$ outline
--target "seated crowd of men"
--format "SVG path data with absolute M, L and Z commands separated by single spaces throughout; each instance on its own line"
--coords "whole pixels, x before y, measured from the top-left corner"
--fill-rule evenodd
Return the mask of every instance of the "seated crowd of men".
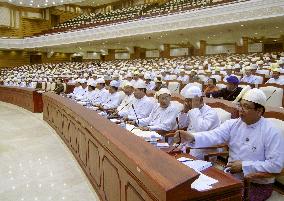
M 273 74 L 268 83 L 284 84 L 279 79 L 280 72 L 284 72 L 284 53 L 274 55 L 270 54 L 256 55 L 230 56 L 225 59 L 221 56 L 203 57 L 195 57 L 172 59 L 121 61 L 106 62 L 93 64 L 73 63 L 24 66 L 12 69 L 4 69 L 1 73 L 1 78 L 6 86 L 27 86 L 21 82 L 32 81 L 43 82 L 59 78 L 67 78 L 71 83 L 75 83 L 75 87 L 72 93 L 66 95 L 84 105 L 92 105 L 114 117 L 119 116 L 129 123 L 137 126 L 142 130 L 161 131 L 170 131 L 179 129 L 174 138 L 181 146 L 206 147 L 223 143 L 227 143 L 229 148 L 229 161 L 227 166 L 232 174 L 239 178 L 251 173 L 259 172 L 280 173 L 284 166 L 284 137 L 280 130 L 263 117 L 267 98 L 261 90 L 256 88 L 245 91 L 240 100 L 239 112 L 240 118 L 228 120 L 221 124 L 220 120 L 216 111 L 204 102 L 204 96 L 217 97 L 232 101 L 238 97 L 242 89 L 238 87 L 240 81 L 255 84 L 257 77 L 250 73 L 252 69 L 259 71 L 270 70 Z M 209 80 L 215 75 L 220 75 L 220 72 L 225 73 L 224 78 L 227 88 L 219 90 L 209 90 L 202 92 L 201 88 L 191 84 L 200 80 L 198 72 L 205 71 L 211 73 L 202 78 Z M 260 179 L 252 182 L 250 194 L 250 200 L 265 200 L 271 196 L 273 179 Z M 172 93 L 163 82 L 175 79 L 179 80 L 186 84 L 180 93 L 184 99 L 183 104 L 172 100 Z M 192 149 L 190 153 L 201 160 L 207 152 L 211 152 L 211 149 Z M 64 91 L 60 79 L 55 90 L 56 94 Z M 232 71 L 236 74 L 243 70 L 245 74 L 240 80 Z M 155 97 L 147 97 L 147 91 L 156 91 Z M 108 87 L 106 78 L 111 78 Z M 190 75 L 186 75 L 185 71 L 190 71 Z
M 204 8 L 215 5 L 221 5 L 229 2 L 225 0 L 209 1 L 211 0 L 171 0 L 161 4 L 146 4 L 138 5 L 131 7 L 117 9 L 104 13 L 88 13 L 90 14 L 85 13 L 79 16 L 69 20 L 54 27 L 50 30 L 42 33 L 46 33 L 65 30 L 68 29 L 72 29 L 96 26 L 124 21 L 129 21 L 137 19 L 143 19 L 143 18 L 163 15 L 167 15 L 172 13 L 191 10 L 193 9 Z M 237 1 L 231 0 L 230 3 L 239 2 Z

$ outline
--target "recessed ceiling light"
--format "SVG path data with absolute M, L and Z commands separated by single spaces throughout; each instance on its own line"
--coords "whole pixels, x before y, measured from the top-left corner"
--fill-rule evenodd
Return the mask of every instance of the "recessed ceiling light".
M 22 2 L 18 2 L 21 4 L 22 4 Z
M 55 4 L 55 2 L 52 2 L 52 4 Z

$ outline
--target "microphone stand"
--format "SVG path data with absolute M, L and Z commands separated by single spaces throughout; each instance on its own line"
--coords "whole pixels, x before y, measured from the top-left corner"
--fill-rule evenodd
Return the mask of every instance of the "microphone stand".
M 272 93 L 266 100 L 267 102 L 269 100 L 276 91 L 276 88 Z
M 178 132 L 179 141 L 178 139 L 178 141 L 171 150 L 166 153 L 171 154 L 180 146 L 181 142 L 181 139 L 180 132 Z M 177 115 L 176 120 L 177 126 L 177 130 L 181 129 L 179 127 L 179 120 Z

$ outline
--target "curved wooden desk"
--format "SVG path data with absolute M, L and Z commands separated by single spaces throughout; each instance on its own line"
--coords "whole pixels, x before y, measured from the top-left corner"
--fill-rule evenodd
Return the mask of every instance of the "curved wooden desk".
M 195 200 L 241 200 L 241 183 L 232 177 L 218 172 L 214 167 L 210 174 L 214 175 L 220 180 L 216 186 L 209 191 L 201 193 L 191 189 L 191 183 L 199 176 L 196 172 L 188 168 L 169 155 L 160 150 L 124 129 L 97 114 L 95 111 L 92 111 L 70 100 L 52 93 L 47 92 L 43 96 L 44 107 L 43 112 L 43 117 L 56 131 L 72 152 L 100 197 L 104 201 L 172 201 Z
M 42 94 L 38 93 L 37 93 L 35 89 L 28 88 L 16 87 L 0 86 L 0 101 L 1 101 L 13 104 L 19 106 L 28 110 L 34 113 L 40 113 L 43 111 Z

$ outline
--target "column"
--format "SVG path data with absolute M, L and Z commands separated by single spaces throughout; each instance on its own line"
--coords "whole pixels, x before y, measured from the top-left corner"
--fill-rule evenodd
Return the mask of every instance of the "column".
M 160 57 L 165 58 L 170 58 L 170 44 L 164 44 L 163 47 L 164 45 L 164 50 L 162 51 L 160 51 Z
M 243 54 L 247 54 L 248 52 L 248 41 L 249 41 L 248 37 L 242 37 L 243 43 Z
M 133 47 L 134 50 L 133 53 L 130 54 L 130 59 L 145 59 L 146 57 L 146 50 L 145 48 L 137 47 Z
M 106 60 L 104 61 L 108 61 L 115 60 L 115 49 L 108 49 L 108 55 L 105 55 L 104 59 Z
M 206 48 L 207 44 L 206 41 L 202 40 L 200 40 L 199 57 L 200 56 L 205 56 L 206 54 Z

